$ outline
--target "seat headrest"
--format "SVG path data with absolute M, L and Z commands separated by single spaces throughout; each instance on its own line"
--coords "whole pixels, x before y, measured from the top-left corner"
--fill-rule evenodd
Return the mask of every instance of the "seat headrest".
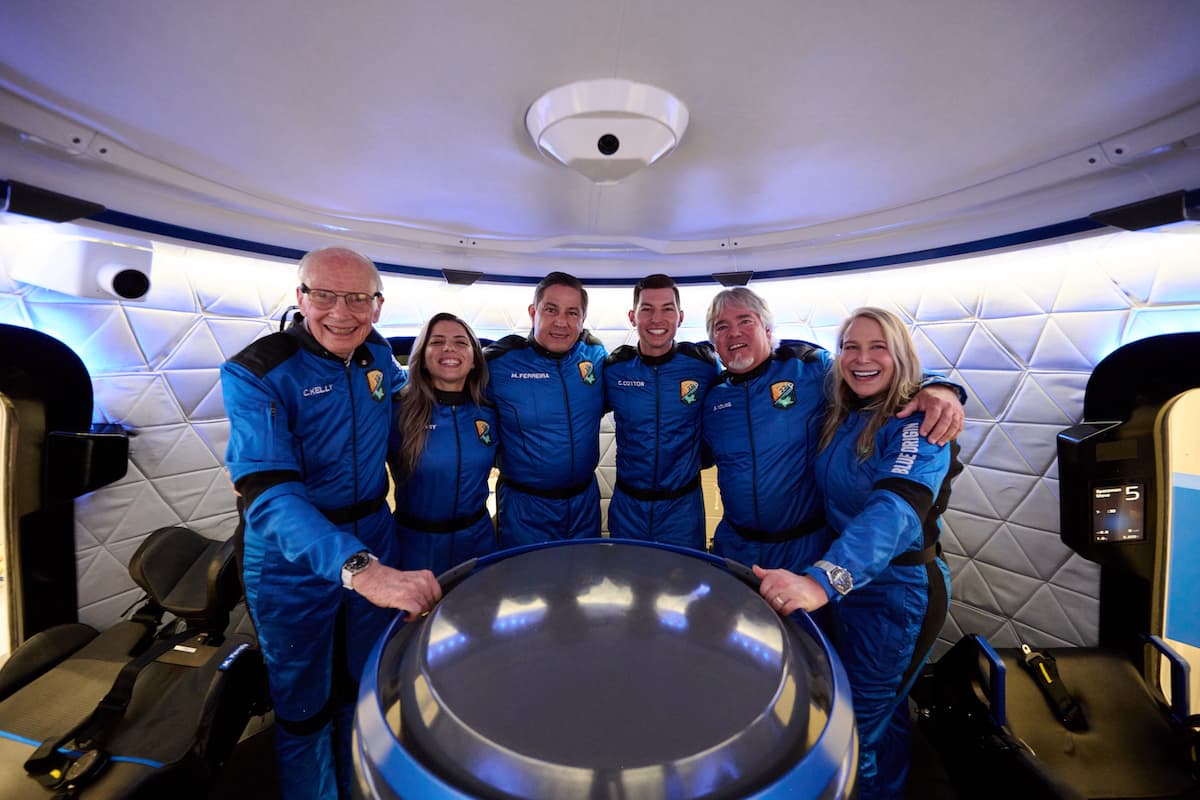
M 156 529 L 148 535 L 130 559 L 129 571 L 132 578 L 157 605 L 191 624 L 211 629 L 224 627 L 230 611 L 241 598 L 242 590 L 234 556 L 234 542 L 209 539 L 188 528 L 177 526 Z

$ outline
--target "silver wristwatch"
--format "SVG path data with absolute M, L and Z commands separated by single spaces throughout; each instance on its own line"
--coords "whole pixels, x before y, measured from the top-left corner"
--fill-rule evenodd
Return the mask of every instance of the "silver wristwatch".
M 342 584 L 346 589 L 353 590 L 353 577 L 366 569 L 370 564 L 372 560 L 378 560 L 376 556 L 365 550 L 355 553 L 347 559 L 342 566 L 341 575 Z
M 847 569 L 824 560 L 819 560 L 814 563 L 814 566 L 824 571 L 833 589 L 841 595 L 845 595 L 851 591 L 853 587 L 853 578 L 851 573 Z

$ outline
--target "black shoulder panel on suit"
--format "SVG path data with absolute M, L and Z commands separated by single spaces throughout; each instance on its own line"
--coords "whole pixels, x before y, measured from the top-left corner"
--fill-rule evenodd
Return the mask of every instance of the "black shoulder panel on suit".
M 806 362 L 811 362 L 817 359 L 816 353 L 823 348 L 815 344 L 801 340 L 784 340 L 775 353 L 780 360 L 785 360 L 789 358 L 797 358 Z
M 585 344 L 594 345 L 603 345 L 602 340 L 597 337 L 588 330 L 585 329 L 582 334 L 582 340 Z
M 888 477 L 877 481 L 871 489 L 878 490 L 887 490 L 897 495 L 912 507 L 918 518 L 923 521 L 927 518 L 934 502 L 933 494 L 927 487 L 915 481 L 897 477 Z
M 248 509 L 263 492 L 277 484 L 302 481 L 302 476 L 298 471 L 286 470 L 270 470 L 250 473 L 237 482 L 236 489 L 241 496 L 244 507 Z
M 705 343 L 683 342 L 678 344 L 678 350 L 679 354 L 694 358 L 708 364 L 715 366 L 717 362 L 714 350 L 711 344 Z
M 605 366 L 622 362 L 629 361 L 636 357 L 638 352 L 637 347 L 630 345 L 621 345 L 608 355 L 605 361 Z
M 243 366 L 260 379 L 296 353 L 300 345 L 295 336 L 284 333 L 274 333 L 253 342 L 229 360 Z
M 528 346 L 528 337 L 517 334 L 510 334 L 493 343 L 484 349 L 484 353 L 485 359 L 489 362 L 502 355 L 513 350 L 523 349 Z

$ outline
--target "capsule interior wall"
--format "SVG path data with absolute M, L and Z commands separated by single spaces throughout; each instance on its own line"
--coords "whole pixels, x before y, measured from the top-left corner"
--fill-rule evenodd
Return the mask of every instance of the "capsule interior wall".
M 985 634 L 995 646 L 1013 646 L 1018 638 L 1038 646 L 1094 644 L 1097 636 L 1098 570 L 1066 549 L 1058 539 L 1058 491 L 1054 435 L 1080 419 L 1084 389 L 1093 365 L 1122 344 L 1161 333 L 1200 329 L 1200 236 L 1165 233 L 1106 233 L 1034 247 L 901 268 L 751 283 L 772 305 L 778 337 L 809 339 L 832 349 L 837 326 L 849 310 L 864 304 L 888 306 L 910 321 L 925 368 L 951 375 L 970 392 L 962 444 L 966 469 L 956 481 L 942 536 L 953 576 L 953 600 L 939 649 L 968 632 Z M 161 526 L 181 523 L 222 538 L 234 529 L 234 502 L 221 462 L 229 432 L 218 381 L 218 365 L 256 338 L 276 329 L 281 311 L 294 300 L 294 265 L 162 243 L 154 244 L 152 290 L 141 303 L 80 299 L 11 279 L 23 226 L 0 224 L 0 322 L 38 329 L 63 341 L 78 353 L 91 372 L 96 395 L 95 422 L 117 422 L 134 432 L 127 477 L 77 501 L 76 543 L 81 620 L 98 625 L 110 624 L 137 596 L 124 566 L 146 533 Z M 483 283 L 453 287 L 438 281 L 387 275 L 380 328 L 385 335 L 413 335 L 427 317 L 443 309 L 462 315 L 484 338 L 528 331 L 532 286 Z M 588 325 L 611 348 L 636 341 L 625 316 L 631 302 L 630 288 L 592 288 Z M 683 287 L 681 340 L 705 340 L 704 311 L 718 284 Z M 610 495 L 615 473 L 612 422 L 605 420 L 599 476 L 604 498 Z

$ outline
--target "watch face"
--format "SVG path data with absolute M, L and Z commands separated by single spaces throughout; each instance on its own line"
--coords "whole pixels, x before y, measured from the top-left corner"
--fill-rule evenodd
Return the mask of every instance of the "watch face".
M 852 576 L 849 571 L 842 567 L 833 565 L 823 567 L 832 587 L 841 594 L 845 595 L 851 590 L 853 583 Z
M 370 562 L 370 557 L 363 553 L 356 553 L 347 560 L 343 566 L 344 569 L 352 574 L 359 572 L 366 568 Z

